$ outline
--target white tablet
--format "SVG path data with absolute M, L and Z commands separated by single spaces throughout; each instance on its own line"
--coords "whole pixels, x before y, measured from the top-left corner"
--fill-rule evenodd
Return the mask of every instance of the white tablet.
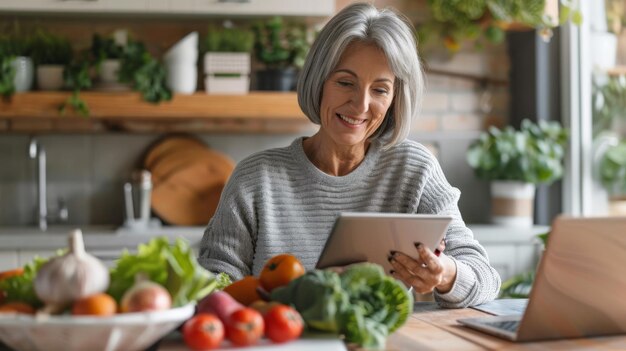
M 387 273 L 392 268 L 387 258 L 392 250 L 402 252 L 412 257 L 417 258 L 417 253 L 414 243 L 419 242 L 434 251 L 444 237 L 452 218 L 452 216 L 413 214 L 385 213 L 342 213 L 336 220 L 334 226 L 317 263 L 315 267 L 321 269 L 329 267 L 338 266 L 364 261 L 381 264 Z

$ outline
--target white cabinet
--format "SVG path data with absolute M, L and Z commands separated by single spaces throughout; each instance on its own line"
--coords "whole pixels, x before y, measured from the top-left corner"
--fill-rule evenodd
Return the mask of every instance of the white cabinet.
M 276 15 L 287 16 L 318 17 L 325 17 L 333 15 L 335 11 L 335 0 L 287 0 L 201 0 L 2 0 L 0 4 L 0 11 L 22 12 L 67 13 L 113 13 L 146 14 L 179 15 L 216 16 L 272 16 Z
M 334 1 L 317 0 L 313 1 L 309 0 L 292 0 L 288 1 L 280 0 L 258 0 L 236 1 L 210 0 L 185 0 L 183 1 L 175 1 L 175 6 L 179 6 L 178 4 L 186 3 L 196 12 L 200 14 L 223 15 L 233 14 L 244 15 L 257 15 L 310 16 L 328 16 L 334 14 Z M 171 9 L 175 11 L 176 7 Z
M 94 12 L 102 9 L 105 1 L 99 0 L 20 0 L 0 1 L 0 10 L 6 10 L 30 12 Z
M 56 250 L 18 250 L 18 262 L 20 266 L 23 266 L 29 262 L 33 260 L 33 258 L 37 256 L 41 258 L 48 258 L 53 256 L 56 254 Z
M 18 255 L 17 251 L 0 251 L 0 271 L 10 270 L 21 266 L 19 264 L 18 261 Z
M 542 245 L 537 235 L 542 234 L 548 231 L 550 227 L 538 226 L 530 228 L 514 228 L 491 225 L 470 225 L 475 237 L 485 249 L 487 251 L 491 265 L 499 272 L 503 282 L 518 274 L 535 270 L 542 250 Z

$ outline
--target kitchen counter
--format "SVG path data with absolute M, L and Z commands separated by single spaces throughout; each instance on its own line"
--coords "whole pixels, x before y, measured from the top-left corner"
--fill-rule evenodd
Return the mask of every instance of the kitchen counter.
M 188 241 L 193 250 L 197 252 L 198 246 L 202 238 L 205 227 L 161 227 L 144 230 L 130 231 L 126 229 L 109 226 L 86 226 L 80 228 L 83 232 L 83 237 L 86 250 L 109 266 L 113 266 L 124 250 L 135 252 L 139 244 L 146 243 L 156 237 L 162 236 L 166 237 L 172 242 L 179 237 Z M 0 271 L 22 266 L 29 262 L 35 257 L 49 257 L 54 255 L 57 250 L 66 248 L 68 244 L 68 233 L 77 226 L 51 226 L 48 231 L 44 232 L 35 227 L 0 227 Z
M 202 237 L 205 227 L 163 227 L 139 231 L 131 231 L 110 226 L 89 226 L 81 228 L 78 226 L 55 226 L 44 232 L 34 227 L 0 227 L 0 246 L 1 250 L 24 249 L 41 249 L 54 250 L 66 247 L 69 231 L 75 228 L 80 228 L 83 233 L 86 249 L 106 249 L 135 248 L 139 243 L 144 243 L 157 236 L 165 236 L 173 240 L 177 238 L 184 238 L 193 246 L 199 243 Z
M 538 226 L 527 228 L 507 227 L 483 224 L 468 224 L 474 235 L 487 251 L 491 262 L 504 280 L 518 274 L 534 269 L 541 251 L 541 245 L 535 235 L 547 232 L 550 227 Z M 123 249 L 134 251 L 140 243 L 144 243 L 157 236 L 165 236 L 172 240 L 179 237 L 187 240 L 193 248 L 197 248 L 204 232 L 205 226 L 190 227 L 168 226 L 151 228 L 146 230 L 131 231 L 127 229 L 110 226 L 82 226 L 86 249 L 107 263 L 112 264 L 119 256 Z M 37 227 L 0 227 L 0 270 L 9 269 L 23 265 L 31 260 L 35 256 L 47 257 L 54 254 L 56 250 L 67 247 L 67 236 L 70 230 L 77 226 L 54 226 L 50 227 L 48 231 L 42 233 Z

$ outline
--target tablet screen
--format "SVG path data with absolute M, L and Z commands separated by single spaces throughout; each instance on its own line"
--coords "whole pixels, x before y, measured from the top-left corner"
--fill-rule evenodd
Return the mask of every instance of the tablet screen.
M 351 213 L 345 212 L 337 218 L 316 266 L 321 269 L 336 266 L 342 266 L 353 263 L 365 261 L 380 264 L 387 272 L 392 268 L 387 258 L 391 250 L 402 252 L 412 257 L 417 258 L 417 253 L 414 243 L 421 242 L 433 251 L 444 237 L 452 218 L 451 216 L 415 214 L 385 213 Z

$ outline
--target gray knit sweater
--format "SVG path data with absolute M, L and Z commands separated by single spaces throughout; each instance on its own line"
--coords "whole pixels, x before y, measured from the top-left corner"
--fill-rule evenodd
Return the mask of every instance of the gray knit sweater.
M 298 138 L 288 147 L 267 150 L 253 155 L 241 161 L 237 166 L 223 191 L 219 205 L 204 234 L 200 248 L 199 263 L 212 272 L 225 272 L 235 279 L 251 274 L 258 275 L 265 262 L 275 254 L 290 253 L 298 257 L 307 269 L 314 268 L 334 222 L 340 212 L 386 212 L 439 214 L 450 215 L 454 218 L 446 235 L 447 245 L 444 253 L 453 258 L 457 267 L 457 278 L 450 292 L 443 294 L 435 293 L 436 302 L 445 307 L 462 307 L 479 304 L 495 298 L 500 286 L 500 276 L 490 265 L 484 248 L 473 238 L 473 234 L 463 223 L 457 204 L 461 192 L 449 185 L 435 157 L 421 144 L 408 140 L 388 150 L 382 150 L 377 142 L 372 143 L 362 163 L 347 176 L 333 176 L 323 173 L 310 162 L 304 152 L 302 144 L 303 138 Z

